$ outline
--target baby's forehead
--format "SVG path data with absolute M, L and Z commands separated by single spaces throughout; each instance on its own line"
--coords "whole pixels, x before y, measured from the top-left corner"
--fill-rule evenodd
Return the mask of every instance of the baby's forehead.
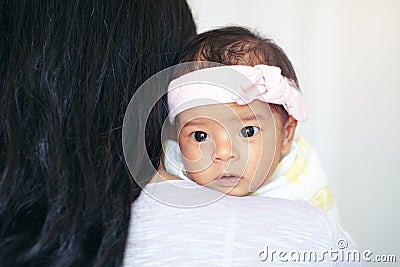
M 185 124 L 190 121 L 195 121 L 203 123 L 212 122 L 218 121 L 227 123 L 237 121 L 249 121 L 253 120 L 268 121 L 272 120 L 272 114 L 268 104 L 259 100 L 255 100 L 249 104 L 244 105 L 240 105 L 236 103 L 226 103 L 207 105 L 199 106 L 188 109 L 182 112 L 178 115 L 179 123 L 182 127 Z

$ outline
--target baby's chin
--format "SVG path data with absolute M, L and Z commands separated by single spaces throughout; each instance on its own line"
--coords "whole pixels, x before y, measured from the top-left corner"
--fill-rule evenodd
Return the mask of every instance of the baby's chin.
M 245 190 L 235 190 L 235 188 L 234 188 L 230 191 L 225 193 L 228 194 L 226 195 L 241 197 L 246 196 L 250 194 L 251 193 L 247 191 L 249 190 L 243 191 Z
M 246 196 L 252 193 L 254 191 L 250 191 L 250 186 L 246 178 L 240 177 L 242 178 L 238 181 L 222 181 L 224 182 L 219 181 L 219 182 L 215 180 L 207 183 L 204 183 L 204 181 L 193 179 L 196 177 L 190 177 L 193 181 L 201 185 L 228 195 L 233 196 L 241 197 Z
M 238 186 L 226 187 L 222 187 L 214 186 L 210 184 L 211 185 L 204 185 L 209 188 L 226 194 L 232 196 L 242 197 L 251 194 L 251 193 L 249 190 L 248 186 L 242 185 Z

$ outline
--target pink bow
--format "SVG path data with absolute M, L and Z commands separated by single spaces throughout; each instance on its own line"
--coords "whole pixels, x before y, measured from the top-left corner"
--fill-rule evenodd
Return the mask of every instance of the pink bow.
M 288 114 L 292 116 L 299 121 L 302 121 L 306 119 L 306 107 L 299 91 L 295 86 L 293 81 L 290 80 L 281 75 L 281 70 L 279 67 L 264 65 L 258 65 L 248 68 L 240 68 L 237 70 L 247 77 L 252 83 L 250 86 L 246 87 L 241 86 L 243 93 L 243 97 L 235 98 L 235 102 L 241 105 L 250 103 L 257 99 L 269 103 L 278 104 L 283 105 Z

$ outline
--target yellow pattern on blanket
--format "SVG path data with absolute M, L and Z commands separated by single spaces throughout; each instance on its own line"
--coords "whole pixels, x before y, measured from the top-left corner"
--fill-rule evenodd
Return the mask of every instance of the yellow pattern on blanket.
M 308 143 L 302 138 L 298 138 L 295 142 L 297 143 L 298 147 L 298 152 L 292 165 L 283 175 L 287 180 L 288 182 L 293 183 L 299 183 L 303 181 L 307 178 L 309 170 L 309 168 L 308 159 L 311 152 L 311 149 Z M 284 160 L 280 161 L 280 165 L 287 163 L 285 162 L 287 161 Z M 280 167 L 279 165 L 278 168 Z
M 299 199 L 307 201 L 318 208 L 328 213 L 328 215 L 338 222 L 338 215 L 333 197 L 326 175 L 321 166 L 318 158 L 315 152 L 304 138 L 298 136 L 294 141 L 290 152 L 280 161 L 274 174 L 267 183 L 252 194 L 256 196 L 264 196 L 280 198 L 295 199 Z

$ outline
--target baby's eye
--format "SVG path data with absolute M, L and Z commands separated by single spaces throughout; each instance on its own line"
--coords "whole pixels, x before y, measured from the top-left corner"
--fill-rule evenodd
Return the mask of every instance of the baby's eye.
M 209 139 L 209 138 L 208 134 L 202 131 L 197 131 L 192 133 L 192 136 L 196 141 L 201 142 L 205 141 L 205 140 Z
M 257 132 L 258 134 L 259 128 L 260 127 L 253 126 L 247 126 L 243 128 L 242 128 L 240 132 L 240 136 L 246 138 L 247 138 L 254 136 Z

